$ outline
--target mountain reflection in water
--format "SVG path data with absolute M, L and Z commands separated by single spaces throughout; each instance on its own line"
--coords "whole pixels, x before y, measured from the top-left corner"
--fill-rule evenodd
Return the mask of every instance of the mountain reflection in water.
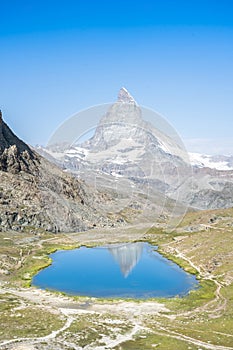
M 68 251 L 59 251 L 51 255 L 53 261 L 51 265 L 38 273 L 33 279 L 33 284 L 43 289 L 47 288 L 65 292 L 69 294 L 96 297 L 107 297 L 111 298 L 118 297 L 142 299 L 156 297 L 171 297 L 179 295 L 186 295 L 191 289 L 195 289 L 198 285 L 196 278 L 182 270 L 179 266 L 160 255 L 156 250 L 157 247 L 145 242 L 137 242 L 135 243 L 115 244 L 90 248 L 84 247 Z
M 111 249 L 109 246 L 108 249 L 110 253 L 111 253 L 115 260 L 119 265 L 122 273 L 125 278 L 127 278 L 130 273 L 137 264 L 139 261 L 142 255 L 143 249 L 143 244 L 142 242 L 139 242 L 135 243 L 131 243 L 111 245 Z

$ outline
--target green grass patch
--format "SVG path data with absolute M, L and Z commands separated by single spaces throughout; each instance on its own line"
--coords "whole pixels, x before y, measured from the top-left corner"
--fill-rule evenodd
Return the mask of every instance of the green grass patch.
M 196 308 L 201 306 L 214 299 L 215 295 L 216 286 L 214 282 L 209 280 L 201 280 L 198 289 L 197 289 L 190 291 L 188 295 L 180 298 L 160 299 L 160 301 L 164 303 L 171 311 L 180 313 L 181 312 L 194 310 Z
M 0 339 L 4 339 L 4 340 L 21 337 L 39 337 L 44 336 L 49 334 L 53 331 L 58 329 L 62 327 L 63 323 L 57 316 L 44 310 L 37 308 L 33 307 L 29 307 L 22 310 L 16 311 L 10 310 L 1 312 Z
M 201 348 L 199 347 L 194 345 L 181 340 L 180 340 L 170 337 L 164 335 L 150 334 L 143 334 L 140 336 L 142 337 L 138 336 L 133 340 L 127 341 L 118 346 L 113 349 L 116 350 L 152 350 L 156 349 L 165 350 L 197 350 Z

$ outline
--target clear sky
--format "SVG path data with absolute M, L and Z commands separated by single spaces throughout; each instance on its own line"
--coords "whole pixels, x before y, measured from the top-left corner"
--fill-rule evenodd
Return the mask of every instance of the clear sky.
M 1 0 L 0 5 L 0 105 L 6 121 L 20 137 L 30 144 L 45 144 L 58 125 L 71 115 L 85 108 L 98 104 L 115 101 L 119 88 L 125 86 L 135 98 L 138 103 L 153 109 L 164 115 L 185 141 L 190 150 L 206 153 L 233 153 L 233 0 L 39 0 Z

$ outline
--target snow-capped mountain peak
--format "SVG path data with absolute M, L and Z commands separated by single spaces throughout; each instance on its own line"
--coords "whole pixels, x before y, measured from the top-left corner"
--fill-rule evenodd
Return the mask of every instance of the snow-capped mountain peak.
M 118 99 L 117 102 L 124 103 L 132 103 L 136 104 L 136 101 L 135 100 L 125 87 L 122 87 L 119 91 L 118 95 Z
M 233 170 L 233 156 L 227 156 L 217 155 L 219 156 L 208 155 L 196 153 L 189 153 L 190 161 L 192 166 L 195 166 L 201 168 L 205 167 L 213 169 L 222 170 Z

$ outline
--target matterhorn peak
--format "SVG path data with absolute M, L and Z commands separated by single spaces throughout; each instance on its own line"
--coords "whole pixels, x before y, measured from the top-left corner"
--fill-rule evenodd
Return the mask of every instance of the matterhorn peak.
M 136 101 L 134 99 L 127 90 L 126 88 L 122 87 L 119 92 L 118 94 L 118 98 L 117 102 L 126 103 L 132 103 L 136 104 Z

